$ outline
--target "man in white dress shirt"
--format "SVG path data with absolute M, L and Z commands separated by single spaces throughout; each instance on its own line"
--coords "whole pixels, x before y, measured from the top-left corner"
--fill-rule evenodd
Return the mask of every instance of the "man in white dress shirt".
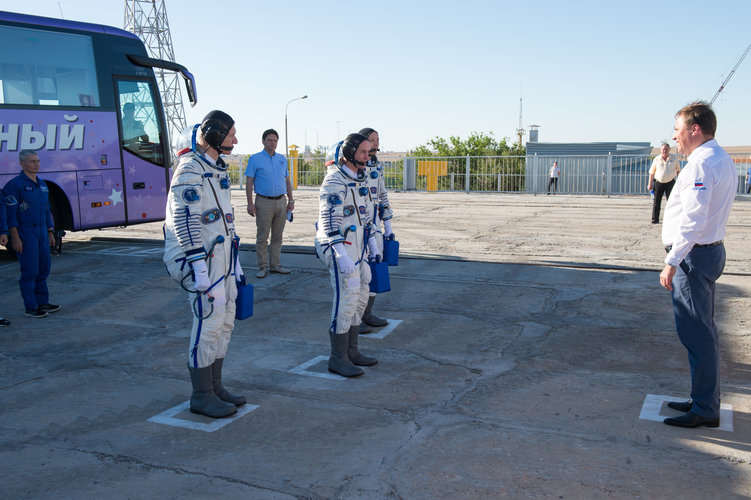
M 738 177 L 735 164 L 714 138 L 717 123 L 715 115 L 710 106 L 703 102 L 695 102 L 679 110 L 676 115 L 674 139 L 678 146 L 678 152 L 688 157 L 688 162 L 678 178 L 666 206 L 661 237 L 668 253 L 660 277 L 660 285 L 671 291 L 676 328 L 680 340 L 687 350 L 691 374 L 691 401 L 668 403 L 670 407 L 687 413 L 683 416 L 664 419 L 666 424 L 684 427 L 719 427 L 720 405 L 718 332 L 713 319 L 715 283 L 724 269 L 726 255 L 723 241 L 732 203 L 737 189 Z

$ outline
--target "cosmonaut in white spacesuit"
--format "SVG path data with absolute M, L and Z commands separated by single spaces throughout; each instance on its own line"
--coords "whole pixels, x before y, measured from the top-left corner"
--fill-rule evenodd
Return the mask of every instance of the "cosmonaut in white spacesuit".
M 334 292 L 330 329 L 331 354 L 328 363 L 329 371 L 348 377 L 357 376 L 365 373 L 357 366 L 370 366 L 377 363 L 377 359 L 364 356 L 358 350 L 358 339 L 360 319 L 367 304 L 371 275 L 367 260 L 368 255 L 381 255 L 371 231 L 371 216 L 369 192 L 364 169 L 369 157 L 370 142 L 360 134 L 349 134 L 346 139 L 329 150 L 326 162 L 329 168 L 320 188 L 319 209 L 316 238 L 316 250 L 319 257 L 329 268 L 331 284 Z
M 383 164 L 378 159 L 376 154 L 379 150 L 379 135 L 377 131 L 371 128 L 363 128 L 358 133 L 368 138 L 371 145 L 369 153 L 370 158 L 367 163 L 365 172 L 371 199 L 373 231 L 381 253 L 383 249 L 383 238 L 392 235 L 391 222 L 393 215 L 386 189 Z M 388 325 L 388 321 L 372 314 L 372 310 L 376 296 L 376 292 L 369 292 L 369 298 L 362 317 L 359 333 L 366 334 L 372 331 L 369 327 L 382 327 Z M 380 226 L 383 221 L 383 230 Z
M 191 411 L 216 418 L 229 416 L 237 412 L 237 407 L 246 403 L 244 396 L 228 393 L 221 383 L 223 363 L 235 321 L 236 279 L 241 280 L 242 272 L 238 259 L 239 239 L 235 233 L 233 209 L 230 196 L 230 181 L 226 165 L 219 155 L 229 153 L 237 142 L 234 120 L 224 112 L 215 110 L 207 114 L 202 123 L 186 131 L 190 137 L 190 146 L 178 143 L 179 163 L 174 173 L 168 195 L 166 221 L 164 226 L 165 244 L 164 262 L 171 277 L 178 281 L 188 293 L 193 319 L 188 356 L 188 366 L 193 388 L 190 404 Z

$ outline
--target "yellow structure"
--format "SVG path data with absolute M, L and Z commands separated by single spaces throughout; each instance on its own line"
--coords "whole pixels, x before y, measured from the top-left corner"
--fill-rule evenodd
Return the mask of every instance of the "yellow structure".
M 287 159 L 288 159 L 288 169 L 290 173 L 292 180 L 292 188 L 297 189 L 298 182 L 298 178 L 297 173 L 299 153 L 298 151 L 299 147 L 293 143 L 289 148 Z
M 427 185 L 426 190 L 430 192 L 434 192 L 438 190 L 438 176 L 447 176 L 448 165 L 448 161 L 430 160 L 421 160 L 417 162 L 417 171 L 418 175 L 423 175 L 427 177 Z

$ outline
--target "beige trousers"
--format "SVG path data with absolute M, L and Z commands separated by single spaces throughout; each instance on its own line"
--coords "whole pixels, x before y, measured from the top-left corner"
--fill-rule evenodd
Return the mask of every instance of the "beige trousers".
M 287 196 L 283 196 L 276 200 L 266 198 L 257 195 L 255 199 L 257 232 L 256 237 L 256 255 L 258 268 L 268 269 L 270 264 L 270 268 L 276 268 L 280 266 L 281 247 L 286 219 Z M 270 248 L 269 247 L 269 234 L 271 235 Z

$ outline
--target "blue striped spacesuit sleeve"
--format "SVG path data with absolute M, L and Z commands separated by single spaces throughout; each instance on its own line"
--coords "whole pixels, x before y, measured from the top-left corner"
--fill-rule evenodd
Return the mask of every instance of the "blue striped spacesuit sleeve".
M 379 176 L 378 177 L 378 200 L 379 220 L 388 220 L 393 218 L 393 213 L 390 208 L 390 204 L 385 184 L 385 179 L 384 170 L 381 163 L 378 167 Z
M 330 245 L 345 241 L 340 229 L 343 219 L 343 204 L 346 198 L 346 184 L 332 176 L 327 176 L 321 188 L 319 204 L 319 220 L 325 233 Z
M 201 205 L 200 201 L 203 195 L 203 172 L 199 166 L 189 163 L 178 166 L 171 188 L 171 209 L 174 216 L 174 229 L 176 238 L 185 255 L 188 262 L 206 258 L 206 253 L 201 233 Z

